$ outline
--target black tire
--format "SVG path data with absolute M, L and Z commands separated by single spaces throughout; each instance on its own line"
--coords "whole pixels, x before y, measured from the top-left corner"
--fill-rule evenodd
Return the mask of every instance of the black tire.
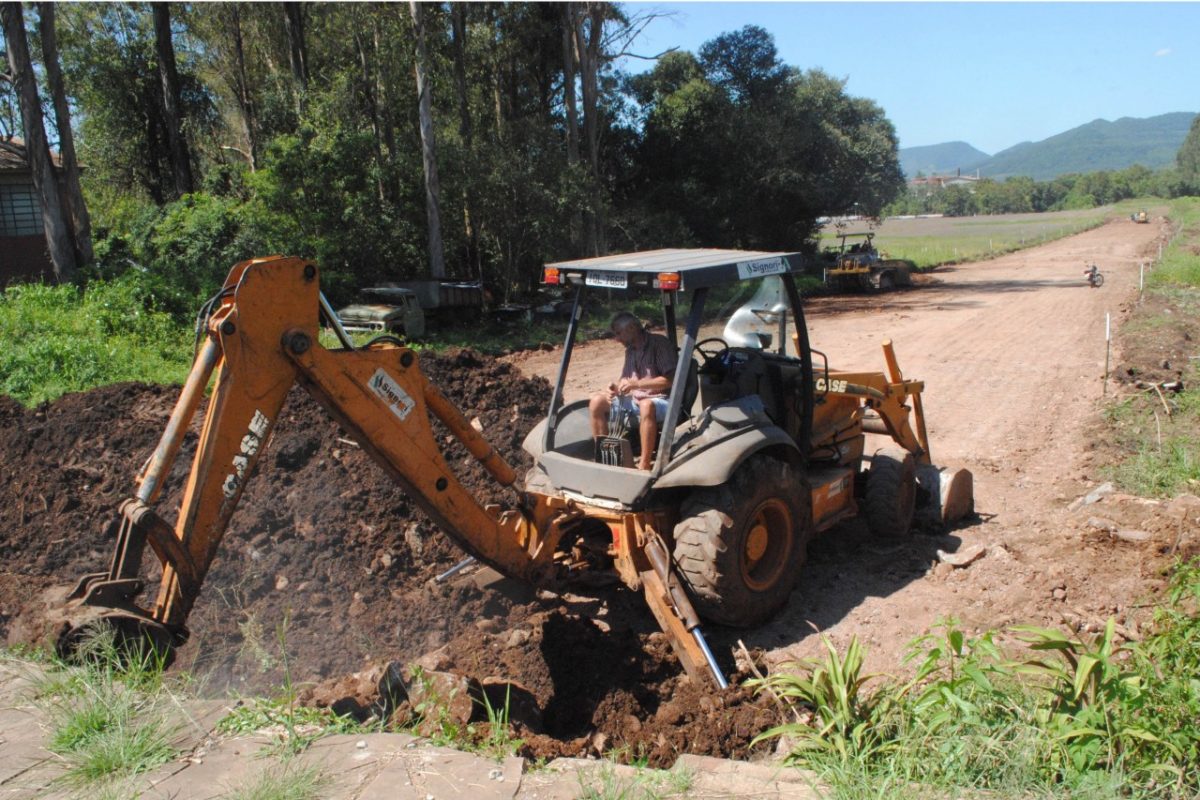
M 892 272 L 888 271 L 880 274 L 878 281 L 878 286 L 879 290 L 884 291 L 892 290 L 895 286 L 895 283 Z
M 763 455 L 755 455 L 742 464 L 724 486 L 696 488 L 681 507 L 681 519 L 674 529 L 674 557 L 699 615 L 712 622 L 737 627 L 753 626 L 767 619 L 786 603 L 803 564 L 811 527 L 811 491 L 789 464 Z
M 874 453 L 867 479 L 865 497 L 865 513 L 869 529 L 877 536 L 889 538 L 903 538 L 911 533 L 917 493 L 915 460 L 911 454 L 899 448 L 884 448 Z
M 1101 273 L 1097 273 L 1094 277 L 1092 281 L 1094 288 L 1099 288 L 1103 285 L 1104 281 L 1104 277 Z

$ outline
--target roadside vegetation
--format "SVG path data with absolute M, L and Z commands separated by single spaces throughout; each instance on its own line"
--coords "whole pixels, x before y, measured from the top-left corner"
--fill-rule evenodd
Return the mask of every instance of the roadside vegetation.
M 763 738 L 785 736 L 792 745 L 788 761 L 814 770 L 839 798 L 923 798 L 941 792 L 958 797 L 965 791 L 985 791 L 1001 797 L 1161 798 L 1171 800 L 1195 797 L 1200 790 L 1200 686 L 1194 671 L 1200 660 L 1200 560 L 1177 566 L 1166 603 L 1156 612 L 1152 628 L 1137 642 L 1122 638 L 1113 619 L 1096 635 L 1081 637 L 1055 630 L 1020 626 L 970 637 L 947 619 L 938 632 L 911 642 L 909 660 L 916 672 L 910 681 L 863 674 L 863 649 L 854 639 L 843 653 L 827 641 L 825 658 L 799 663 L 794 671 L 779 671 L 757 684 L 789 704 L 797 719 L 764 734 Z
M 1125 366 L 1126 374 L 1120 377 L 1131 390 L 1107 408 L 1107 417 L 1120 458 L 1109 468 L 1109 475 L 1123 490 L 1152 497 L 1169 497 L 1184 492 L 1200 494 L 1200 347 L 1195 343 L 1200 340 L 1200 198 L 1173 200 L 1171 214 L 1174 236 L 1164 250 L 1161 260 L 1147 273 L 1145 292 L 1121 332 L 1121 349 L 1135 359 Z
M 841 653 L 826 640 L 826 656 L 777 672 L 758 685 L 790 705 L 795 719 L 763 735 L 791 741 L 790 762 L 815 770 L 840 798 L 919 798 L 939 789 L 954 797 L 964 791 L 985 790 L 1006 797 L 1160 798 L 1170 800 L 1200 797 L 1200 682 L 1195 677 L 1200 658 L 1200 558 L 1174 566 L 1169 592 L 1139 640 L 1130 639 L 1111 618 L 1102 632 L 1088 638 L 1057 630 L 1017 626 L 970 637 L 947 619 L 939 632 L 913 641 L 908 662 L 915 669 L 911 680 L 863 674 L 863 647 L 855 640 Z M 1175 233 L 1147 278 L 1145 292 L 1121 334 L 1127 361 L 1123 399 L 1112 401 L 1105 414 L 1118 450 L 1108 475 L 1125 491 L 1163 498 L 1200 490 L 1200 323 L 1200 199 L 1172 200 L 1169 214 Z

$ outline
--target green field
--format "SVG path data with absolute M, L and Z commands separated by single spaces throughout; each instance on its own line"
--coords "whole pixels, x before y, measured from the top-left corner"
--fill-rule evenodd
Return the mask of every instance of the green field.
M 1092 209 L 1055 212 L 964 217 L 889 218 L 874 228 L 865 221 L 844 223 L 844 232 L 875 231 L 875 246 L 885 257 L 911 260 L 921 269 L 988 258 L 1068 236 L 1097 226 L 1112 218 L 1128 219 L 1129 214 L 1146 205 L 1129 202 Z M 821 232 L 821 246 L 826 247 L 836 244 L 838 231 L 834 225 L 828 225 Z M 1147 208 L 1153 217 L 1164 213 L 1167 207 L 1151 206 Z

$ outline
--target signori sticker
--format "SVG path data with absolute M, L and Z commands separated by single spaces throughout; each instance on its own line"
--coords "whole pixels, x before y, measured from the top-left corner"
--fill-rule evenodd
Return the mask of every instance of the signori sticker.
M 368 381 L 369 388 L 387 404 L 390 409 L 401 421 L 405 420 L 415 405 L 415 401 L 383 368 L 379 368 Z
M 738 274 L 741 279 L 747 279 L 776 274 L 781 274 L 787 271 L 783 257 L 774 257 L 776 258 L 762 259 L 753 261 L 741 262 L 737 263 Z

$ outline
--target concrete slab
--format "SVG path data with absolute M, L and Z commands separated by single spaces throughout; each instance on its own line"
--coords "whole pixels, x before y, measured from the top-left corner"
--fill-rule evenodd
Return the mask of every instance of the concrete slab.
M 401 734 L 371 734 L 367 735 L 337 735 L 320 739 L 299 757 L 306 766 L 315 766 L 332 780 L 323 792 L 325 796 L 341 798 L 359 797 L 361 792 L 373 782 L 387 766 L 399 757 L 397 753 L 416 741 L 414 737 Z
M 671 771 L 691 779 L 687 795 L 717 798 L 732 798 L 751 797 L 775 800 L 818 800 L 825 796 L 814 772 L 775 764 L 749 763 L 689 754 L 678 758 Z
M 570 758 L 556 759 L 540 770 L 526 774 L 516 800 L 573 800 L 587 793 L 597 796 L 651 796 L 663 798 L 704 798 L 708 800 L 733 800 L 737 798 L 753 798 L 765 800 L 821 800 L 825 795 L 811 772 L 774 765 L 732 761 L 702 756 L 681 756 L 672 769 L 667 771 L 642 769 L 595 760 Z
M 38 716 L 31 710 L 12 707 L 0 709 L 0 786 L 51 756 L 43 747 L 44 734 Z
M 406 747 L 397 751 L 397 755 L 363 791 L 357 800 L 456 800 L 512 800 L 520 789 L 524 764 L 523 759 L 509 758 L 500 763 L 467 753 L 427 746 L 423 747 Z
M 227 739 L 196 750 L 186 756 L 142 777 L 139 784 L 137 797 L 147 800 L 215 800 L 227 794 L 231 788 L 247 782 L 262 771 L 265 765 L 275 760 L 263 757 L 264 750 L 274 741 L 265 735 Z

